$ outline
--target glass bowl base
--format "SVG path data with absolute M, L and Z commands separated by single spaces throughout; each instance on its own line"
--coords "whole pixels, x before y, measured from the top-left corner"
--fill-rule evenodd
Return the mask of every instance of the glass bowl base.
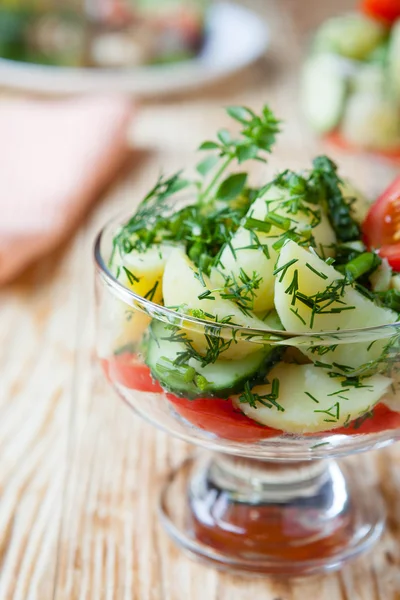
M 352 468 L 340 468 L 335 461 L 316 461 L 296 463 L 267 462 L 215 454 L 187 460 L 169 476 L 162 490 L 159 508 L 163 524 L 173 541 L 190 555 L 218 568 L 251 573 L 293 576 L 300 577 L 338 569 L 348 560 L 354 558 L 370 548 L 383 532 L 384 513 L 380 499 L 362 489 Z

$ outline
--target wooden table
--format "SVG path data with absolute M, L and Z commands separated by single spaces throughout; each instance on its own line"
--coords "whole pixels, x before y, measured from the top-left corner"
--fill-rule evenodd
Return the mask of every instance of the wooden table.
M 400 478 L 398 466 L 399 446 L 356 458 L 365 475 L 366 485 L 377 485 L 386 502 L 389 516 L 387 533 L 371 554 L 344 568 L 340 573 L 302 581 L 276 581 L 272 579 L 248 578 L 219 573 L 187 559 L 169 540 L 157 520 L 155 510 L 158 487 L 167 470 L 187 456 L 190 448 L 143 423 L 121 403 L 104 382 L 96 363 L 91 254 L 94 235 L 107 218 L 122 207 L 133 207 L 161 169 L 168 172 L 195 161 L 192 151 L 204 137 L 212 134 L 225 118 L 219 106 L 238 102 L 258 107 L 267 100 L 288 123 L 268 170 L 270 174 L 281 166 L 304 167 L 319 149 L 308 137 L 298 119 L 296 81 L 298 60 L 305 32 L 329 10 L 325 1 L 259 0 L 259 8 L 271 24 L 272 46 L 267 58 L 248 72 L 201 94 L 145 105 L 131 127 L 137 147 L 130 171 L 106 194 L 70 243 L 26 273 L 0 293 L 0 356 L 1 374 L 0 397 L 0 439 L 1 457 L 0 480 L 0 600 L 248 600 L 400 600 Z M 383 187 L 393 173 L 377 161 L 340 157 L 345 172 L 352 173 L 362 188 L 373 193 Z M 346 6 L 345 0 L 336 0 L 335 7 Z M 305 3 L 310 8 L 304 16 Z

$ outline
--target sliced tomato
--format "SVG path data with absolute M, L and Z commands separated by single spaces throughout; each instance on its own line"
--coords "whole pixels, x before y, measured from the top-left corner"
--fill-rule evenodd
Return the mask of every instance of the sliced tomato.
M 255 422 L 234 407 L 230 399 L 206 398 L 191 400 L 167 393 L 166 397 L 180 415 L 195 426 L 214 434 L 221 438 L 233 441 L 250 443 L 278 436 L 283 432 Z M 133 354 L 126 352 L 107 359 L 101 359 L 101 364 L 106 377 L 111 383 L 116 382 L 130 389 L 143 392 L 160 393 L 164 391 L 157 381 L 153 379 L 149 367 Z M 347 435 L 373 433 L 400 428 L 400 413 L 391 410 L 383 404 L 379 404 L 373 411 L 373 416 L 355 421 L 348 426 L 321 433 L 321 435 L 336 434 L 343 434 Z
M 389 23 L 393 23 L 396 19 L 400 17 L 400 4 L 399 0 L 362 0 L 361 8 L 364 13 L 374 18 L 385 21 Z
M 367 246 L 371 248 L 378 249 L 379 254 L 383 257 L 387 258 L 393 269 L 400 271 L 400 175 L 381 195 L 371 207 L 365 220 L 362 227 L 364 239 Z
M 206 398 L 191 400 L 180 398 L 171 394 L 167 394 L 167 398 L 173 405 L 176 411 L 184 418 L 195 426 L 214 434 L 223 439 L 241 442 L 256 442 L 268 438 L 280 435 L 282 432 L 262 425 L 252 420 L 236 409 L 234 407 L 230 399 Z
M 394 270 L 400 272 L 400 244 L 396 244 L 394 245 L 382 246 L 379 250 L 379 254 L 382 258 L 386 258 Z
M 337 129 L 324 136 L 324 140 L 329 144 L 345 152 L 358 153 L 362 152 L 382 157 L 388 160 L 396 163 L 400 163 L 400 147 L 386 150 L 366 150 L 362 148 L 356 146 L 347 141 Z
M 130 389 L 146 392 L 151 392 L 155 393 L 164 391 L 158 382 L 153 379 L 149 367 L 142 362 L 133 354 L 126 352 L 112 357 L 109 359 L 101 359 L 103 370 L 107 378 L 111 383 L 116 382 Z
M 234 441 L 251 443 L 281 435 L 283 432 L 262 425 L 252 420 L 233 407 L 230 399 L 203 399 L 191 400 L 177 397 L 171 394 L 167 394 L 168 399 L 179 414 L 195 426 L 214 434 L 223 439 L 228 439 Z M 370 434 L 400 428 L 400 413 L 391 410 L 383 404 L 379 404 L 374 408 L 372 416 L 355 420 L 347 427 L 343 427 L 320 433 L 321 436 L 342 434 L 340 435 Z

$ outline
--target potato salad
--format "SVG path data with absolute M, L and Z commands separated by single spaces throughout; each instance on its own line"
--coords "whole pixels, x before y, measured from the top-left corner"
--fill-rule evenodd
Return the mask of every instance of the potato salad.
M 121 309 L 121 332 L 114 345 L 114 363 L 118 365 L 120 384 L 143 392 L 163 394 L 180 416 L 195 426 L 228 438 L 253 441 L 277 434 L 308 435 L 326 432 L 353 434 L 389 427 L 396 412 L 396 359 L 400 348 L 396 329 L 400 308 L 399 277 L 377 248 L 366 243 L 362 228 L 370 204 L 351 184 L 340 177 L 336 164 L 326 156 L 318 156 L 300 173 L 287 169 L 275 174 L 265 164 L 258 187 L 251 184 L 246 166 L 249 161 L 267 162 L 282 124 L 267 105 L 258 114 L 245 106 L 226 109 L 237 133 L 222 129 L 199 147 L 203 156 L 192 177 L 177 173 L 170 177 L 161 176 L 134 213 L 115 233 L 109 268 L 115 279 L 134 294 L 141 307 L 126 318 L 126 309 Z
M 380 152 L 394 159 L 400 159 L 400 3 L 396 0 L 365 0 L 360 11 L 332 17 L 321 24 L 315 33 L 310 45 L 310 50 L 302 71 L 301 96 L 304 115 L 313 130 L 344 148 L 352 148 Z

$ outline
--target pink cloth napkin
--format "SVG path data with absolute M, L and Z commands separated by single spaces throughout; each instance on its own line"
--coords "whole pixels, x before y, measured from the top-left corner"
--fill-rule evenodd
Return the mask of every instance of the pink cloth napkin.
M 33 261 L 48 252 L 66 238 L 85 213 L 91 202 L 116 173 L 128 155 L 127 127 L 131 114 L 131 104 L 127 99 L 116 97 L 87 97 L 59 101 L 7 100 L 0 103 L 0 284 L 10 280 Z

